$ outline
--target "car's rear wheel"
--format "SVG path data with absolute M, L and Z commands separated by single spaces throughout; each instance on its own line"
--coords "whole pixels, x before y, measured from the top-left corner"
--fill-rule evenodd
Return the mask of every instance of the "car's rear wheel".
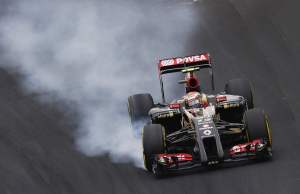
M 248 80 L 239 78 L 235 79 L 233 79 L 228 81 L 228 82 L 225 86 L 225 90 L 226 94 L 229 94 L 243 96 L 247 101 L 248 108 L 250 109 L 254 107 L 253 97 L 253 93 L 252 89 L 251 84 Z
M 253 108 L 255 109 L 247 110 L 244 115 L 245 130 L 245 134 L 249 142 L 258 139 L 263 139 L 267 141 L 267 145 L 270 150 L 268 153 L 267 151 L 265 156 L 269 157 L 271 155 L 272 137 L 271 130 L 267 116 L 264 112 L 264 111 L 258 108 Z
M 152 166 L 154 158 L 156 154 L 160 154 L 165 152 L 165 134 L 163 126 L 159 124 L 148 124 L 150 125 L 145 125 L 143 129 L 143 148 L 144 164 L 145 168 L 149 171 L 152 172 Z
M 134 130 L 138 135 L 140 133 L 143 126 L 148 122 L 149 122 L 149 118 L 148 113 L 150 109 L 154 107 L 154 104 L 152 96 L 149 94 L 134 94 L 136 95 L 129 96 L 128 99 L 128 111 L 131 123 Z
M 251 85 L 249 81 L 244 79 L 231 79 L 225 86 L 225 93 L 231 95 L 236 95 L 244 97 L 246 99 L 248 108 L 249 109 L 253 108 L 254 104 L 253 103 L 253 95 Z M 220 115 L 221 119 L 226 121 L 228 122 L 237 123 L 241 123 L 243 118 L 243 115 L 245 110 L 245 106 L 239 106 L 233 108 L 225 109 L 220 111 Z

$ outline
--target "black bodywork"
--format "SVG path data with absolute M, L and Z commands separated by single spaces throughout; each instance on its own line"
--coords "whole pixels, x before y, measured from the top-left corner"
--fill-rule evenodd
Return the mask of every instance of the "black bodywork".
M 198 85 L 197 76 L 195 72 L 208 67 L 211 80 L 211 88 L 214 92 L 214 80 L 213 71 L 209 55 L 208 53 L 197 56 L 161 60 L 159 64 L 159 74 L 162 97 L 162 103 L 154 104 L 150 94 L 140 94 L 129 97 L 128 110 L 133 125 L 141 120 L 136 118 L 142 118 L 145 120 L 150 117 L 150 121 L 146 123 L 148 136 L 143 135 L 144 159 L 146 169 L 157 175 L 165 174 L 169 172 L 187 170 L 205 166 L 212 166 L 232 162 L 255 159 L 263 159 L 268 158 L 272 155 L 271 148 L 271 136 L 269 126 L 264 112 L 259 109 L 253 109 L 253 99 L 251 85 L 249 81 L 242 79 L 238 79 L 230 80 L 225 86 L 225 91 L 217 94 L 206 95 Z M 178 82 L 179 84 L 185 83 L 186 93 L 181 99 L 177 99 L 170 103 L 166 103 L 163 80 L 163 75 L 169 73 L 177 72 L 180 71 L 185 75 L 185 79 Z M 146 104 L 153 107 L 146 112 L 146 106 L 141 106 L 141 104 Z M 197 62 L 186 63 L 181 61 L 194 59 Z M 134 114 L 137 112 L 143 112 L 143 114 Z

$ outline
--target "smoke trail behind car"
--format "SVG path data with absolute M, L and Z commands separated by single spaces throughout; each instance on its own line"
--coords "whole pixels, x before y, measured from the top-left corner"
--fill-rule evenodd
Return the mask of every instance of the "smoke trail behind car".
M 159 83 L 157 79 L 157 69 L 155 65 L 158 59 L 165 56 L 182 55 L 184 50 L 186 40 L 182 38 L 184 34 L 192 31 L 192 24 L 190 18 L 194 16 L 186 7 L 173 5 L 162 0 L 150 2 L 147 5 L 133 1 L 110 1 L 100 2 L 95 0 L 87 1 L 59 1 L 33 0 L 23 1 L 19 0 L 10 3 L 6 12 L 0 21 L 0 44 L 4 51 L 1 56 L 7 63 L 1 67 L 16 70 L 24 75 L 23 85 L 25 90 L 31 92 L 46 93 L 63 102 L 71 102 L 80 116 L 78 123 L 79 127 L 75 135 L 77 149 L 90 156 L 100 155 L 107 153 L 115 161 L 132 161 L 139 165 L 141 161 L 141 147 L 140 140 L 135 138 L 129 123 L 126 104 L 127 96 L 135 93 L 150 92 L 157 102 L 159 98 Z M 51 103 L 51 98 L 41 94 L 41 100 Z M 174 25 L 178 26 L 177 31 L 171 31 Z

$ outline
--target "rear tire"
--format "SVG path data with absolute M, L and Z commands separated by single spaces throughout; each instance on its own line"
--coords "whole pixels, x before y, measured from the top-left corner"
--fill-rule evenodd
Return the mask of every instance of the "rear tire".
M 244 97 L 247 101 L 248 109 L 254 108 L 253 107 L 253 97 L 252 92 L 251 85 L 249 81 L 244 79 L 233 79 L 228 81 L 228 82 L 225 86 L 225 93 L 231 95 L 236 95 Z M 241 123 L 243 118 L 244 113 L 246 109 L 246 106 L 240 106 L 235 108 L 231 108 L 224 110 L 220 111 L 220 118 L 228 122 L 235 123 Z
M 233 79 L 228 81 L 228 82 L 225 86 L 225 90 L 226 94 L 229 94 L 242 96 L 247 100 L 248 108 L 251 109 L 254 107 L 253 98 L 253 94 L 251 84 L 248 80 L 244 79 L 237 78 L 239 79 Z
M 154 107 L 154 104 L 152 96 L 149 94 L 134 94 L 136 95 L 129 96 L 128 99 L 128 111 L 132 127 L 136 132 L 140 134 L 142 127 L 150 120 L 148 114 L 149 110 Z
M 165 152 L 165 134 L 163 126 L 159 124 L 150 124 L 145 126 L 144 125 L 143 134 L 143 148 L 144 164 L 145 168 L 149 171 L 152 172 L 152 166 L 155 154 L 160 154 Z

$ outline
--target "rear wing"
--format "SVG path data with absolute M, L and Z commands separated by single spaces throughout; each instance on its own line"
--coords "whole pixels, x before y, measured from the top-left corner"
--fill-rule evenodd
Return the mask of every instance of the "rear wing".
M 210 54 L 208 53 L 202 53 L 202 54 L 184 57 L 178 57 L 160 60 L 158 64 L 159 74 L 160 83 L 162 98 L 163 103 L 166 103 L 164 91 L 164 86 L 162 76 L 164 74 L 181 71 L 187 68 L 197 67 L 200 69 L 205 68 L 209 68 L 211 79 L 211 84 L 212 90 L 215 90 L 214 78 L 212 64 L 211 66 L 211 61 Z
M 160 74 L 164 74 L 168 73 L 177 72 L 182 70 L 188 67 L 210 68 L 212 68 L 211 63 L 211 61 L 209 53 L 204 53 L 202 54 L 184 57 L 179 57 L 167 59 L 160 60 L 158 64 L 159 72 Z

